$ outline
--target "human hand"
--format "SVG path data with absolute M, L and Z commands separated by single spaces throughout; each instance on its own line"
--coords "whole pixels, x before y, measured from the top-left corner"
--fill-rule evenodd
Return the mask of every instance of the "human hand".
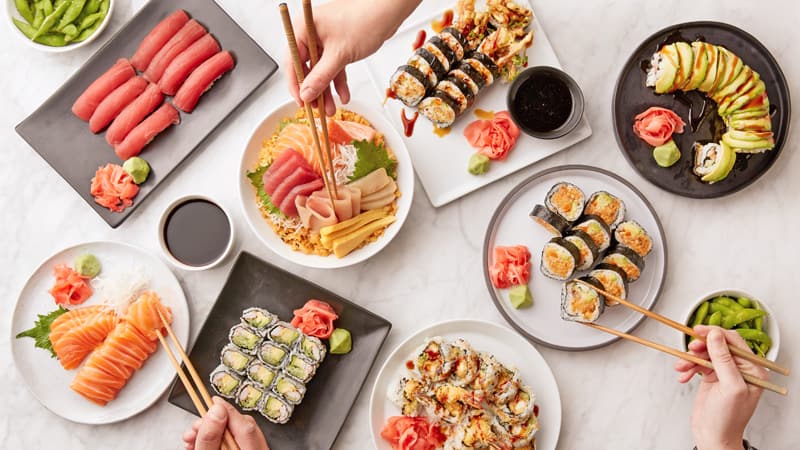
M 242 415 L 231 405 L 218 397 L 213 397 L 214 403 L 203 418 L 195 421 L 190 429 L 182 435 L 186 450 L 219 450 L 226 428 L 230 431 L 234 439 L 241 450 L 269 450 L 266 440 L 253 418 L 247 415 Z
M 675 368 L 679 373 L 679 383 L 686 383 L 697 373 L 702 374 L 702 380 L 695 398 L 691 420 L 692 429 L 698 450 L 741 450 L 744 430 L 755 410 L 762 392 L 762 388 L 745 383 L 742 372 L 765 380 L 769 380 L 769 373 L 764 369 L 748 361 L 731 355 L 727 343 L 747 350 L 746 343 L 737 332 L 714 327 L 699 325 L 693 329 L 700 335 L 706 337 L 706 342 L 694 339 L 689 345 L 689 350 L 698 357 L 711 360 L 714 366 L 714 371 L 681 359 L 675 363 Z

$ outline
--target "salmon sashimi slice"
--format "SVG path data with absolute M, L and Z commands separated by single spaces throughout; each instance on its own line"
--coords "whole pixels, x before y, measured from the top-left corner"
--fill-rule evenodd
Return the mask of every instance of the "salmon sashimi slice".
M 89 121 L 89 128 L 94 133 L 98 133 L 111 123 L 122 111 L 122 110 L 137 98 L 146 88 L 148 84 L 144 78 L 136 76 L 130 79 L 110 93 L 96 108 Z
M 163 103 L 163 95 L 157 85 L 151 83 L 142 93 L 122 110 L 122 111 L 113 121 L 106 132 L 106 141 L 113 147 L 123 141 L 130 131 L 138 125 L 151 113 Z
M 140 72 L 144 72 L 148 67 L 155 56 L 178 31 L 189 21 L 189 17 L 185 11 L 179 9 L 175 11 L 158 23 L 143 39 L 131 60 L 132 65 Z
M 53 344 L 53 349 L 64 369 L 69 370 L 77 368 L 80 363 L 108 337 L 119 321 L 118 317 L 111 311 L 106 312 L 93 315 L 90 319 L 78 326 L 71 328 L 58 338 Z
M 96 404 L 103 406 L 116 397 L 127 381 L 127 379 L 123 379 L 112 376 L 96 366 L 83 365 L 80 369 L 70 385 L 70 388 Z
M 162 106 L 136 126 L 128 133 L 124 140 L 114 146 L 115 152 L 120 159 L 124 160 L 137 155 L 159 134 L 171 126 L 180 123 L 180 117 L 178 112 L 170 103 L 163 103 Z
M 190 113 L 194 110 L 201 96 L 206 92 L 210 90 L 214 83 L 226 73 L 232 70 L 235 65 L 234 59 L 230 52 L 226 51 L 221 51 L 203 62 L 191 73 L 181 85 L 174 97 L 173 102 L 179 109 L 185 112 Z
M 164 317 L 168 323 L 172 323 L 172 311 L 160 301 L 158 295 L 151 291 L 148 291 L 139 296 L 129 307 L 125 319 L 140 331 L 143 335 L 152 340 L 156 339 L 163 328 L 163 324 L 159 314 L 159 311 Z
M 271 196 L 276 189 L 286 177 L 299 167 L 303 167 L 309 170 L 313 170 L 301 154 L 292 149 L 285 149 L 276 157 L 269 168 L 265 172 L 262 180 L 264 185 L 264 190 Z
M 166 68 L 172 61 L 176 57 L 183 51 L 196 41 L 206 34 L 207 30 L 199 23 L 196 20 L 192 19 L 183 26 L 158 52 L 153 58 L 144 73 L 144 77 L 149 81 L 153 83 L 158 83 Z
M 64 306 L 72 306 L 81 304 L 94 293 L 88 282 L 88 278 L 82 276 L 65 264 L 57 264 L 54 269 L 55 282 L 53 286 L 49 291 L 56 304 Z
M 140 188 L 134 182 L 132 177 L 123 170 L 121 166 L 109 163 L 105 166 L 100 167 L 91 181 L 91 186 L 90 191 L 94 198 L 95 202 L 107 208 L 113 212 L 122 212 L 126 208 L 133 204 L 133 199 L 137 194 Z
M 63 314 L 54 320 L 51 324 L 49 338 L 54 345 L 65 333 L 73 328 L 81 325 L 87 321 L 95 315 L 102 314 L 106 307 L 99 305 L 95 305 L 71 310 Z
M 204 62 L 220 51 L 220 47 L 214 36 L 207 34 L 202 37 L 193 43 L 170 62 L 159 81 L 159 85 L 164 93 L 168 95 L 175 95 L 181 86 L 191 73 Z
M 304 158 L 312 167 L 315 172 L 321 176 L 322 172 L 322 166 L 321 162 L 317 160 L 315 146 L 309 125 L 306 123 L 292 123 L 285 126 L 281 132 L 276 142 L 275 150 L 282 151 L 285 149 L 292 149 L 301 154 Z M 331 145 L 332 158 L 336 159 L 339 155 L 339 148 L 335 145 Z
M 314 192 L 324 188 L 324 181 L 319 176 L 315 179 L 308 183 L 297 185 L 289 192 L 279 206 L 280 211 L 287 216 L 292 217 L 297 217 L 299 214 L 296 201 L 299 196 L 308 196 Z
M 360 141 L 365 140 L 371 143 L 377 131 L 370 126 L 356 122 L 350 121 L 328 120 L 328 127 L 329 139 L 332 144 L 350 144 L 354 141 Z
M 72 111 L 76 116 L 85 121 L 89 121 L 92 115 L 98 106 L 111 92 L 136 75 L 136 73 L 130 62 L 126 59 L 119 59 L 116 63 L 109 68 L 105 73 L 92 82 L 74 103 L 72 107 Z
M 283 202 L 289 192 L 296 186 L 308 183 L 320 177 L 316 173 L 303 167 L 297 167 L 292 173 L 284 179 L 271 196 L 271 199 L 275 205 L 279 205 Z

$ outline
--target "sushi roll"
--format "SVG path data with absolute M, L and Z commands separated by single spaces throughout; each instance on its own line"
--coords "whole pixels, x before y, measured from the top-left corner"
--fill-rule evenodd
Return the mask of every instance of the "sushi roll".
M 465 387 L 470 385 L 478 375 L 480 367 L 480 357 L 464 339 L 458 339 L 451 344 L 451 349 L 447 358 L 448 362 L 452 365 L 453 369 L 450 378 L 453 385 L 460 387 Z
M 403 65 L 397 69 L 390 79 L 390 89 L 394 96 L 400 100 L 408 107 L 414 107 L 418 105 L 429 89 L 428 78 L 420 70 L 413 66 L 409 65 Z
M 255 351 L 262 339 L 256 330 L 249 326 L 244 324 L 238 324 L 231 328 L 229 335 L 229 341 L 247 353 L 252 353 Z
M 604 297 L 592 288 L 577 282 L 575 279 L 564 283 L 562 291 L 561 316 L 563 320 L 585 322 L 595 322 L 600 316 L 604 309 Z M 594 278 L 588 277 L 582 277 L 578 279 L 585 282 L 600 289 L 603 288 L 602 284 Z
M 269 331 L 269 337 L 275 342 L 290 347 L 298 340 L 301 334 L 298 330 L 288 323 L 284 322 L 279 322 L 276 326 Z
M 288 377 L 281 376 L 276 380 L 274 391 L 278 394 L 288 403 L 294 405 L 301 403 L 306 391 L 305 385 Z
M 564 182 L 559 182 L 552 187 L 546 196 L 545 203 L 547 209 L 554 213 L 559 215 L 569 222 L 575 222 L 583 213 L 585 201 L 585 195 L 582 190 L 572 183 Z
M 418 370 L 423 381 L 432 382 L 438 382 L 446 380 L 453 370 L 453 364 L 446 358 L 450 353 L 450 345 L 440 337 L 435 337 L 428 340 L 419 352 L 415 362 L 415 366 Z
M 652 251 L 653 245 L 652 239 L 647 232 L 641 225 L 634 221 L 628 220 L 619 224 L 614 232 L 614 236 L 617 242 L 622 245 L 633 250 L 642 257 L 646 256 Z
M 538 419 L 535 414 L 531 414 L 529 418 L 521 423 L 511 424 L 504 424 L 508 433 L 509 439 L 513 444 L 513 448 L 530 448 L 536 434 L 539 429 L 539 424 Z
M 494 410 L 501 422 L 508 424 L 514 424 L 524 422 L 533 414 L 535 397 L 530 386 L 521 386 L 518 390 L 515 396 L 506 403 L 495 407 Z
M 573 226 L 573 230 L 578 230 L 588 234 L 594 242 L 600 252 L 602 252 L 609 248 L 611 244 L 611 232 L 609 227 L 600 217 L 592 215 L 587 215 L 577 224 Z
M 210 375 L 210 381 L 213 388 L 220 396 L 233 399 L 242 381 L 238 375 L 223 365 L 219 365 L 214 369 Z
M 626 213 L 626 208 L 624 202 L 615 196 L 605 191 L 600 191 L 592 194 L 586 203 L 584 211 L 585 215 L 593 215 L 601 218 L 606 225 L 611 229 L 615 229 L 617 225 L 623 221 Z
M 674 44 L 665 45 L 652 56 L 646 77 L 646 86 L 655 88 L 655 92 L 659 94 L 667 93 L 673 91 L 675 82 L 680 66 L 678 50 Z
M 433 95 L 425 98 L 419 103 L 418 111 L 438 128 L 448 128 L 453 124 L 460 110 L 460 106 L 458 102 L 445 92 L 441 91 L 436 91 Z
M 431 52 L 424 48 L 418 48 L 408 61 L 407 64 L 416 68 L 426 76 L 428 81 L 427 86 L 428 89 L 432 89 L 438 82 L 446 77 L 447 73 L 439 60 Z
M 241 318 L 243 322 L 261 333 L 262 335 L 266 333 L 267 329 L 277 321 L 277 317 L 263 308 L 253 307 L 244 310 Z
M 463 59 L 466 53 L 467 45 L 466 41 L 463 38 L 461 31 L 456 28 L 451 26 L 443 29 L 439 36 L 444 42 L 453 52 L 455 55 L 455 61 L 459 61 Z
M 490 393 L 489 398 L 494 405 L 501 405 L 506 403 L 515 397 L 521 385 L 519 374 L 517 370 L 513 370 L 505 366 L 501 365 L 497 375 L 497 384 L 494 390 Z
M 569 223 L 562 217 L 552 212 L 542 205 L 536 205 L 530 215 L 532 219 L 544 228 L 551 234 L 559 237 L 563 235 L 569 227 Z
M 261 400 L 265 395 L 263 390 L 254 384 L 246 380 L 241 386 L 236 394 L 235 401 L 237 405 L 246 411 L 250 411 L 258 409 L 258 406 Z
M 556 237 L 543 246 L 540 267 L 541 272 L 546 276 L 550 278 L 563 281 L 569 278 L 573 275 L 580 260 L 580 251 L 575 245 L 565 239 Z
M 454 431 L 448 439 L 444 448 L 449 449 L 496 449 L 496 438 L 495 434 L 492 430 L 492 425 L 494 417 L 482 410 L 473 410 L 468 412 L 464 419 Z
M 628 287 L 627 276 L 625 272 L 616 266 L 609 264 L 599 264 L 595 269 L 590 272 L 588 276 L 597 280 L 602 286 L 603 290 L 615 296 L 623 299 L 627 299 L 627 291 Z M 605 297 L 605 306 L 615 306 L 618 302 Z
M 574 245 L 578 250 L 580 256 L 576 270 L 581 271 L 587 270 L 592 267 L 595 261 L 599 256 L 600 252 L 593 239 L 585 232 L 576 229 L 569 232 L 569 234 L 563 239 Z
M 327 349 L 320 339 L 312 336 L 303 335 L 300 342 L 299 350 L 305 358 L 317 364 L 321 363 L 325 358 Z
M 464 60 L 476 70 L 480 73 L 484 80 L 484 84 L 488 86 L 493 83 L 495 78 L 498 78 L 500 74 L 499 69 L 492 59 L 483 53 L 475 51 L 469 54 Z
M 224 347 L 221 353 L 221 363 L 225 366 L 238 374 L 243 375 L 249 363 L 253 360 L 253 356 L 243 351 L 237 346 L 229 344 Z
M 254 361 L 247 367 L 247 377 L 252 381 L 260 385 L 265 389 L 269 388 L 277 375 L 276 371 L 272 369 L 267 365 L 258 361 Z
M 288 375 L 303 383 L 306 383 L 311 380 L 316 370 L 316 365 L 297 355 L 292 355 L 284 369 Z
M 259 347 L 258 354 L 259 359 L 269 366 L 277 368 L 281 367 L 289 352 L 288 348 L 272 342 L 265 342 Z
M 602 262 L 617 267 L 625 272 L 629 282 L 635 282 L 641 275 L 645 267 L 644 259 L 634 251 L 626 247 L 617 245 L 602 259 Z
M 445 422 L 452 424 L 458 424 L 464 418 L 471 408 L 475 408 L 480 407 L 482 396 L 478 393 L 446 383 L 436 384 L 433 390 L 433 396 L 435 401 L 432 407 L 435 416 L 440 417 Z
M 457 61 L 455 52 L 451 49 L 443 38 L 439 36 L 432 36 L 423 46 L 423 47 L 437 57 L 448 73 L 451 68 Z
M 498 383 L 498 374 L 501 369 L 501 365 L 492 354 L 480 354 L 480 364 L 478 373 L 472 384 L 472 389 L 485 393 L 489 393 L 494 390 Z
M 457 78 L 448 76 L 448 77 L 438 83 L 436 87 L 436 91 L 445 93 L 451 98 L 455 100 L 459 108 L 456 113 L 457 116 L 461 114 L 474 103 L 475 96 L 469 86 L 458 79 Z
M 449 77 L 456 78 L 462 83 L 466 85 L 473 96 L 477 96 L 480 91 L 483 84 L 483 81 L 479 74 L 472 67 L 467 64 L 461 63 L 458 67 L 454 69 L 449 73 Z
M 723 141 L 719 143 L 709 143 L 705 144 L 697 143 L 694 144 L 694 152 L 695 154 L 693 172 L 700 177 L 702 181 L 712 184 L 726 178 L 733 168 L 736 161 L 736 153 L 732 147 Z
M 259 411 L 268 421 L 278 424 L 284 424 L 288 422 L 291 417 L 293 411 L 293 407 L 277 396 L 269 393 L 265 398 Z
M 401 410 L 403 415 L 410 416 L 415 416 L 422 415 L 430 406 L 429 395 L 427 386 L 420 380 L 413 378 L 404 377 L 400 381 L 395 392 L 392 394 L 392 402 L 398 406 Z

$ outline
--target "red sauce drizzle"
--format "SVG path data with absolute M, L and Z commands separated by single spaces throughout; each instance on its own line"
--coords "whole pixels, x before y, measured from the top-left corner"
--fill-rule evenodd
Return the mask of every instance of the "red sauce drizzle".
M 537 418 L 539 414 L 539 409 L 538 405 L 535 404 L 534 406 L 533 413 Z
M 413 361 L 409 360 L 407 361 L 406 361 L 405 365 L 408 370 L 413 370 L 415 367 L 415 365 Z
M 436 351 L 426 349 L 425 352 L 428 359 L 429 360 L 434 360 L 438 358 L 440 354 Z
M 441 20 L 435 20 L 431 22 L 432 29 L 437 33 L 440 33 L 443 29 L 452 25 L 454 16 L 453 10 L 448 9 L 444 11 Z
M 403 124 L 404 129 L 404 133 L 406 137 L 411 137 L 413 134 L 415 124 L 419 114 L 418 110 L 414 112 L 413 116 L 410 118 L 406 116 L 405 109 L 401 109 L 401 120 Z
M 427 35 L 426 36 L 426 31 L 423 29 L 418 32 L 414 41 L 412 45 L 412 50 L 416 50 L 422 47 L 422 46 L 425 42 Z

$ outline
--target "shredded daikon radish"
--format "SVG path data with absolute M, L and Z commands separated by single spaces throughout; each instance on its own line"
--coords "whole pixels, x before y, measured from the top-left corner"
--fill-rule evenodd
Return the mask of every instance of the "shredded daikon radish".
M 302 227 L 302 223 L 300 219 L 296 217 L 288 217 L 280 214 L 270 213 L 270 218 L 273 223 L 278 226 L 288 229 L 296 231 Z
M 102 273 L 91 281 L 92 286 L 99 295 L 103 303 L 114 309 L 118 316 L 125 316 L 129 305 L 143 292 L 149 288 L 150 280 L 146 270 L 142 266 L 132 265 L 127 271 L 108 274 Z
M 333 159 L 334 171 L 337 186 L 349 183 L 349 176 L 352 175 L 355 170 L 355 166 L 357 159 L 357 148 L 353 145 L 350 144 L 346 145 L 339 145 L 339 155 Z

